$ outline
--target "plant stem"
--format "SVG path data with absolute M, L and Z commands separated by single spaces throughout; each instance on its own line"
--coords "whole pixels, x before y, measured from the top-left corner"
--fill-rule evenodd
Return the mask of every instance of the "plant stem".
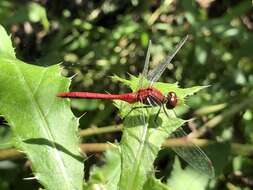
M 189 143 L 190 142 L 202 147 L 207 146 L 216 142 L 204 139 L 181 138 L 180 138 L 176 138 L 178 139 L 169 139 L 164 142 L 162 146 L 165 148 L 166 147 L 186 146 L 184 147 L 190 146 Z M 80 144 L 80 147 L 82 151 L 86 153 L 91 152 L 102 152 L 114 146 L 113 144 L 105 143 L 83 143 L 85 144 Z M 231 147 L 232 153 L 235 154 L 252 155 L 253 153 L 253 149 L 252 145 L 248 144 L 231 143 Z M 15 159 L 24 157 L 26 155 L 13 148 L 10 149 L 6 149 L 0 150 L 0 160 Z
M 237 103 L 232 106 L 228 109 L 226 110 L 222 113 L 214 117 L 207 122 L 198 130 L 192 134 L 195 138 L 199 137 L 205 133 L 208 128 L 213 128 L 217 126 L 220 123 L 226 119 L 230 118 L 232 116 L 243 109 L 248 108 L 246 107 L 251 107 L 253 103 L 253 98 L 245 98 L 245 100 L 240 103 Z
M 19 151 L 14 148 L 9 148 L 11 149 L 4 149 L 0 150 L 0 161 L 2 160 L 13 159 L 20 158 L 24 157 L 25 153 L 24 155 L 23 153 Z
M 203 107 L 195 111 L 195 115 L 199 116 L 208 114 L 217 112 L 222 110 L 227 107 L 227 104 L 226 103 L 222 103 L 220 104 L 212 105 Z
M 114 132 L 117 132 L 122 131 L 123 127 L 123 125 L 113 125 L 111 126 L 103 127 L 99 128 L 95 127 L 91 127 L 87 129 L 81 130 L 79 131 L 79 135 L 82 137 L 94 135 L 99 134 Z
M 86 153 L 93 152 L 102 152 L 112 147 L 114 145 L 107 143 L 86 143 L 84 144 L 80 144 L 80 147 L 82 151 Z

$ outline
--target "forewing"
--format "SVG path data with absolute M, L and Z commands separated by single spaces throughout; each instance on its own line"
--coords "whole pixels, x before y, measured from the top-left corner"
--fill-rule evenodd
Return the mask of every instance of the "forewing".
M 139 86 L 138 90 L 139 89 L 143 87 L 143 85 L 144 78 L 147 78 L 149 65 L 150 59 L 150 51 L 152 46 L 152 42 L 150 39 L 149 42 L 148 47 L 146 55 L 145 62 L 141 77 L 139 82 Z
M 147 127 L 148 123 L 146 119 L 145 113 L 145 109 L 141 109 L 142 105 L 143 106 L 142 102 L 143 102 L 142 98 L 136 107 L 140 107 L 140 109 L 138 108 L 137 108 L 140 114 L 139 117 L 139 119 L 142 124 L 143 125 L 142 130 L 140 137 L 139 137 L 141 142 L 144 142 L 147 134 Z M 149 64 L 150 58 L 150 52 L 152 45 L 152 43 L 150 39 L 149 41 L 146 55 L 145 62 L 141 77 L 140 77 L 138 89 L 142 88 L 143 86 L 144 78 L 146 78 L 148 73 Z M 143 146 L 140 146 L 140 150 L 142 147 Z
M 173 150 L 190 165 L 194 168 L 198 170 L 202 173 L 207 175 L 211 178 L 213 178 L 215 174 L 214 173 L 214 169 L 211 161 L 203 151 L 196 145 L 190 142 L 189 142 L 187 147 L 174 147 Z M 173 132 L 171 136 L 174 138 L 183 138 L 183 137 L 187 138 L 187 135 L 181 127 L 178 128 L 178 129 Z
M 188 38 L 188 35 L 187 35 L 183 38 L 184 39 L 180 41 L 173 50 L 167 57 L 165 61 L 160 64 L 155 68 L 148 73 L 147 79 L 149 80 L 153 83 L 157 81 L 160 77 L 168 65 L 174 57 L 184 44 Z

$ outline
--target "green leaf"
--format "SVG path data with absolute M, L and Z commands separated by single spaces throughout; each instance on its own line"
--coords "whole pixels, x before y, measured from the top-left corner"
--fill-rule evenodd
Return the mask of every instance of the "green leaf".
M 153 176 L 149 176 L 148 179 L 144 185 L 143 190 L 151 190 L 149 189 L 156 190 L 171 190 L 168 186 L 164 184 L 158 179 L 157 179 Z
M 127 118 L 125 119 L 124 126 L 124 130 L 121 142 L 121 150 L 122 168 L 120 182 L 120 189 L 135 189 L 137 190 L 142 188 L 147 179 L 147 175 L 154 173 L 153 163 L 162 144 L 169 134 L 184 123 L 185 121 L 181 119 L 177 118 L 166 119 L 165 113 L 161 113 L 159 117 L 160 122 L 162 122 L 158 128 L 153 124 L 154 116 L 150 113 L 145 113 L 145 117 L 151 121 L 145 125 L 140 121 L 139 117 L 139 113 L 136 111 Z
M 10 39 L 10 38 L 7 33 L 3 27 L 3 26 L 0 25 L 0 35 L 1 33 L 0 38 L 0 55 L 5 55 L 11 57 L 15 57 L 14 47 L 13 49 L 12 44 L 12 43 Z
M 50 24 L 48 20 L 46 11 L 45 7 L 44 7 L 37 3 L 32 2 L 30 3 L 26 4 L 28 5 L 18 7 L 13 13 L 13 15 L 6 20 L 5 21 L 7 25 L 9 25 L 21 23 L 29 21 L 32 22 L 36 23 L 39 22 L 41 23 L 45 31 L 48 31 L 50 26 Z
M 182 169 L 178 158 L 176 158 L 175 161 L 171 175 L 167 182 L 167 183 L 172 189 L 179 190 L 205 190 L 209 180 L 208 176 L 202 174 L 197 172 L 197 171 L 190 167 L 186 167 L 186 169 Z
M 65 78 L 60 75 L 60 70 L 58 64 L 47 68 L 27 64 L 11 56 L 3 56 L 0 54 L 0 89 L 0 112 L 5 118 L 11 127 L 14 137 L 14 145 L 20 150 L 25 153 L 32 163 L 32 169 L 35 176 L 46 189 L 51 190 L 78 190 L 82 189 L 83 179 L 83 166 L 82 159 L 78 150 L 78 144 L 77 131 L 78 121 L 71 112 L 69 101 L 55 97 L 57 93 L 63 91 L 67 91 L 70 83 L 70 79 Z M 2 30 L 0 36 L 6 36 L 6 32 Z
M 12 141 L 13 137 L 11 133 L 10 134 L 10 130 L 5 128 L 0 125 L 0 149 L 4 149 L 11 148 L 12 146 Z
M 94 186 L 103 188 L 110 190 L 115 190 L 119 189 L 117 188 L 120 176 L 121 168 L 121 162 L 119 148 L 118 146 L 113 147 L 115 148 L 110 149 L 105 152 L 105 157 L 104 162 L 106 163 L 105 165 L 101 167 L 97 167 L 97 166 L 92 169 L 90 173 L 90 178 L 88 184 L 90 189 L 94 189 Z
M 40 5 L 36 3 L 30 3 L 28 9 L 28 15 L 29 19 L 33 22 L 41 22 L 45 30 L 48 30 L 49 28 L 49 21 L 48 21 L 46 12 L 45 8 Z
M 132 110 L 130 116 L 129 113 L 133 107 L 137 107 L 144 106 L 139 103 L 136 103 L 130 106 L 126 103 L 118 101 L 114 101 L 116 105 L 120 110 L 122 117 L 129 116 L 124 119 L 124 126 L 123 135 L 120 143 L 121 151 L 121 175 L 119 185 L 119 189 L 133 189 L 138 190 L 143 188 L 148 176 L 154 172 L 153 163 L 161 146 L 164 141 L 174 130 L 183 125 L 186 121 L 176 117 L 173 111 L 167 109 L 167 113 L 171 116 L 168 118 L 162 109 L 156 122 L 155 123 L 155 118 L 159 110 L 159 107 L 144 109 L 136 109 Z M 161 83 L 159 82 L 154 84 L 154 87 L 161 91 L 165 96 L 170 91 L 174 91 L 183 103 L 185 97 L 203 88 L 204 87 L 196 87 L 184 89 L 178 87 L 177 83 L 173 84 Z M 139 78 L 130 75 L 130 80 L 122 79 L 114 75 L 113 79 L 120 81 L 129 86 L 134 92 L 139 88 Z M 148 81 L 144 81 L 144 86 L 148 84 Z

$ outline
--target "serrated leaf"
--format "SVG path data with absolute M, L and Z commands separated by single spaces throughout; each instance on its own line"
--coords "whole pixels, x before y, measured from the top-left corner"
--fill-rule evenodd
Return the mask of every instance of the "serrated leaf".
M 169 119 L 162 110 L 159 116 L 156 123 L 155 118 L 160 107 L 155 107 L 151 109 L 134 109 L 129 116 L 125 118 L 123 134 L 120 144 L 121 148 L 121 176 L 119 184 L 119 189 L 133 189 L 138 190 L 143 188 L 148 176 L 154 172 L 153 163 L 162 144 L 167 137 L 175 130 L 187 121 L 175 117 L 174 112 L 170 110 L 166 110 L 171 116 Z M 186 96 L 192 93 L 192 91 L 184 91 L 184 89 L 180 89 L 177 84 L 156 83 L 153 85 L 163 93 L 167 93 L 170 91 L 176 92 L 182 99 Z M 142 105 L 138 103 L 131 105 L 116 100 L 116 105 L 120 110 L 122 117 L 126 116 L 133 107 L 142 106 Z M 122 79 L 114 75 L 113 79 L 118 80 L 129 86 L 134 91 L 138 90 L 138 86 L 139 78 L 132 76 L 131 75 L 130 80 Z M 147 84 L 147 81 L 143 82 Z
M 83 182 L 83 166 L 82 159 L 78 151 L 78 145 L 77 130 L 78 122 L 70 110 L 70 102 L 57 98 L 56 95 L 58 92 L 68 90 L 70 80 L 61 76 L 58 65 L 45 68 L 31 65 L 14 58 L 12 55 L 3 57 L 1 53 L 0 58 L 0 112 L 5 118 L 11 127 L 15 140 L 14 144 L 17 148 L 25 153 L 32 163 L 32 169 L 35 176 L 44 187 L 49 190 L 81 190 Z M 0 36 L 7 35 L 2 30 Z
M 186 167 L 186 169 L 182 169 L 178 158 L 176 158 L 174 163 L 172 172 L 170 177 L 167 181 L 167 183 L 172 189 L 179 190 L 205 190 L 209 180 L 208 176 L 202 174 L 197 172 L 197 171 L 190 167 Z
M 122 167 L 119 188 L 123 190 L 126 189 L 134 189 L 138 190 L 142 188 L 147 179 L 147 176 L 154 173 L 153 163 L 161 146 L 164 141 L 169 135 L 172 132 L 182 125 L 185 121 L 179 118 L 175 118 L 167 119 L 164 113 L 161 113 L 159 117 L 161 123 L 158 128 L 153 122 L 155 115 L 150 113 L 145 113 L 145 117 L 150 121 L 145 124 L 147 125 L 142 124 L 142 123 L 138 117 L 140 117 L 137 111 L 127 118 L 125 120 L 124 125 L 124 129 L 122 139 L 120 143 L 121 149 L 121 162 Z

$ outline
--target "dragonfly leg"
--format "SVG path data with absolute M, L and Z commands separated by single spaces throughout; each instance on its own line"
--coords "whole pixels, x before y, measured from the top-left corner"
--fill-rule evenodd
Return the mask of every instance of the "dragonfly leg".
M 170 118 L 170 117 L 164 105 L 162 106 L 163 108 L 163 110 L 167 117 Z
M 157 121 L 159 115 L 161 110 L 161 106 L 163 105 L 162 102 L 159 101 L 159 100 L 152 96 L 151 96 L 147 99 L 150 105 L 156 104 L 155 105 L 155 106 L 159 106 L 159 109 L 156 115 L 155 114 L 154 122 L 156 125 L 160 125 L 159 124 Z
M 158 126 L 157 120 L 161 110 L 161 106 L 160 106 L 158 111 L 156 115 L 154 120 L 155 124 L 157 124 Z

